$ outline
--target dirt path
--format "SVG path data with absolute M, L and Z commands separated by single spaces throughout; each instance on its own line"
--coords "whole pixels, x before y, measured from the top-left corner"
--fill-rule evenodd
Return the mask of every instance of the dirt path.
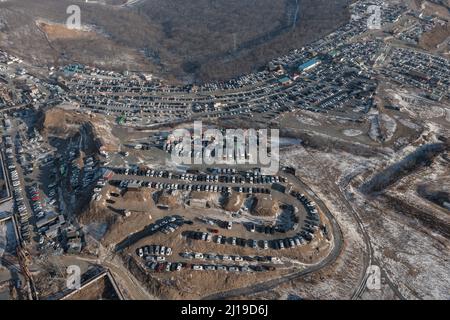
M 131 300 L 157 300 L 157 298 L 149 294 L 127 269 L 123 265 L 119 258 L 116 256 L 109 255 L 102 259 L 96 259 L 80 257 L 76 258 L 80 260 L 89 262 L 99 264 L 108 268 L 116 281 L 121 288 L 124 292 L 125 297 Z

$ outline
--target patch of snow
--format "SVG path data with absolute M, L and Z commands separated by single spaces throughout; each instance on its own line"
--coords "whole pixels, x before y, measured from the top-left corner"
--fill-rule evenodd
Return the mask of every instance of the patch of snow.
M 420 126 L 407 119 L 398 117 L 400 118 L 396 119 L 404 126 L 417 131 L 420 130 Z
M 343 131 L 343 133 L 345 136 L 352 137 L 358 136 L 362 134 L 363 132 L 361 130 L 351 129 L 347 129 Z
M 397 127 L 395 120 L 386 114 L 381 114 L 381 118 L 380 118 L 383 123 L 383 125 L 385 129 L 385 141 L 390 141 L 396 131 Z
M 320 126 L 320 123 L 316 121 L 311 118 L 302 116 L 298 116 L 297 115 L 296 120 L 303 124 L 311 126 Z

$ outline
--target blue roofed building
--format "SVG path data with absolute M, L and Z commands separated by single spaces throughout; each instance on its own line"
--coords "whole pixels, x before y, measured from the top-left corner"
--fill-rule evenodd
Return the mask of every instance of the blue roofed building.
M 319 64 L 320 64 L 320 60 L 319 60 L 316 58 L 314 58 L 304 63 L 298 67 L 298 70 L 302 72 L 305 71 L 309 70 L 313 68 Z

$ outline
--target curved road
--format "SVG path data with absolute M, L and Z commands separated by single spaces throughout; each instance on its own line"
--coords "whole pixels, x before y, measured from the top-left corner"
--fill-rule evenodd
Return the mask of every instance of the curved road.
M 350 202 L 346 194 L 345 189 L 354 177 L 350 177 L 352 178 L 346 181 L 344 187 L 336 183 L 331 183 L 331 187 L 335 190 L 337 195 L 344 203 L 350 211 L 351 214 L 355 220 L 360 231 L 363 237 L 364 242 L 366 247 L 366 254 L 364 258 L 364 268 L 365 272 L 354 292 L 351 297 L 351 299 L 360 299 L 363 293 L 366 288 L 367 280 L 369 275 L 367 272 L 369 266 L 373 265 L 375 261 L 374 256 L 374 251 L 371 242 L 370 237 L 359 215 L 353 207 Z M 381 272 L 384 274 L 386 281 L 390 287 L 399 298 L 405 300 L 405 299 L 398 289 L 391 281 L 385 272 Z M 319 160 L 315 159 L 314 155 L 313 155 L 305 149 L 307 153 L 312 159 L 318 163 L 322 170 L 328 177 L 330 182 L 333 180 L 329 173 L 328 169 L 321 165 Z
M 342 250 L 343 244 L 343 234 L 337 221 L 326 206 L 314 192 L 296 176 L 284 173 L 291 179 L 295 179 L 302 187 L 306 191 L 311 195 L 313 195 L 313 200 L 322 210 L 329 220 L 332 225 L 334 245 L 331 253 L 324 259 L 317 264 L 307 268 L 307 269 L 290 274 L 279 278 L 273 279 L 247 287 L 235 289 L 210 295 L 202 298 L 204 300 L 210 300 L 227 299 L 240 296 L 245 296 L 269 290 L 274 288 L 282 284 L 299 278 L 318 271 L 335 262 Z

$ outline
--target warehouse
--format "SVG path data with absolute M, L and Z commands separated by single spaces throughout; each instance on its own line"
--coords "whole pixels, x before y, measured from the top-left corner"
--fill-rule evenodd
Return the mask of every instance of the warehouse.
M 299 66 L 298 69 L 301 72 L 307 71 L 311 69 L 320 64 L 320 60 L 314 58 Z

